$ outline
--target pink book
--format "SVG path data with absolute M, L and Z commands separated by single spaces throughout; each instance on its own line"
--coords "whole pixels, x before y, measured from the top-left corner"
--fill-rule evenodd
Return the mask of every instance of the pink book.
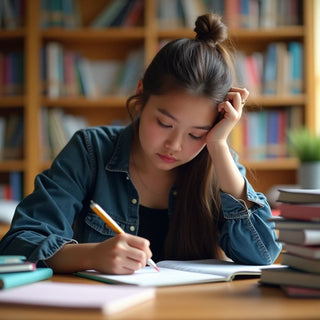
M 296 297 L 315 298 L 320 298 L 320 290 L 318 289 L 308 288 L 302 287 L 288 286 L 290 285 L 286 286 L 281 286 L 282 290 L 289 296 L 292 297 Z
M 306 204 L 297 204 L 287 203 L 283 203 L 277 208 L 280 210 L 280 214 L 283 218 L 290 219 L 304 220 L 313 221 L 320 221 L 320 203 Z

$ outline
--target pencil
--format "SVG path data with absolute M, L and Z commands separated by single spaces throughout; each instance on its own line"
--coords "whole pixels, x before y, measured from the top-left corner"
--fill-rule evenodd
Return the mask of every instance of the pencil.
M 118 234 L 123 233 L 124 233 L 124 230 L 110 217 L 108 213 L 103 210 L 98 204 L 91 200 L 91 202 L 90 206 L 93 211 L 109 226 L 112 230 Z M 148 259 L 147 262 L 152 267 L 159 272 L 160 270 L 152 259 Z

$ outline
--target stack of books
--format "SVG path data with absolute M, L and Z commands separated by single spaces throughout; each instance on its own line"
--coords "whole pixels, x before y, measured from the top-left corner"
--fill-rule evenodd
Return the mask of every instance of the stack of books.
M 261 283 L 276 285 L 280 285 L 289 296 L 320 297 L 320 189 L 280 189 L 278 199 L 279 203 L 280 216 L 270 219 L 275 222 L 275 227 L 278 231 L 278 240 L 283 244 L 282 263 L 284 268 L 262 270 L 261 279 Z
M 35 282 L 42 280 L 48 279 L 52 276 L 53 272 L 51 268 L 37 268 L 35 264 L 26 260 L 25 256 L 4 255 L 0 255 L 0 289 L 6 289 L 16 287 Z

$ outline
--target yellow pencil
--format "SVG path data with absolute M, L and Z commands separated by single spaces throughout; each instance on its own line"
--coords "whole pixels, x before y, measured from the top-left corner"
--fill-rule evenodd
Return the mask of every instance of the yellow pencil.
M 108 213 L 104 211 L 101 207 L 93 201 L 91 201 L 90 207 L 112 230 L 118 234 L 123 233 L 124 233 L 124 230 L 110 217 Z M 148 259 L 147 262 L 150 265 L 156 270 L 159 272 L 160 270 L 152 259 Z

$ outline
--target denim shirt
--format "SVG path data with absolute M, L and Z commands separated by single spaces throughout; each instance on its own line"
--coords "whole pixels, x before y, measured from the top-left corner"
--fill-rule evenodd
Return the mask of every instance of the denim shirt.
M 112 218 L 128 233 L 137 235 L 139 226 L 139 198 L 138 193 L 129 175 L 129 157 L 134 128 L 130 125 L 126 127 L 119 127 L 103 126 L 84 129 L 77 132 L 53 162 L 51 168 L 37 175 L 33 192 L 19 203 L 16 209 L 10 229 L 0 243 L 0 254 L 18 254 L 25 255 L 27 259 L 43 266 L 41 262 L 51 257 L 66 243 L 78 243 L 101 242 L 115 235 L 90 208 L 90 200 L 94 200 L 109 213 Z M 252 264 L 271 264 L 276 258 L 280 251 L 280 246 L 276 241 L 276 235 L 273 229 L 273 224 L 266 220 L 272 215 L 270 208 L 263 194 L 255 192 L 246 179 L 246 185 L 247 199 L 255 203 L 249 210 L 243 200 L 238 200 L 228 194 L 221 192 L 222 207 L 224 219 L 219 240 L 219 244 L 229 258 L 239 263 Z M 169 215 L 173 213 L 176 191 L 173 187 L 169 195 L 168 208 Z M 245 174 L 244 168 L 235 160 L 241 172 Z

